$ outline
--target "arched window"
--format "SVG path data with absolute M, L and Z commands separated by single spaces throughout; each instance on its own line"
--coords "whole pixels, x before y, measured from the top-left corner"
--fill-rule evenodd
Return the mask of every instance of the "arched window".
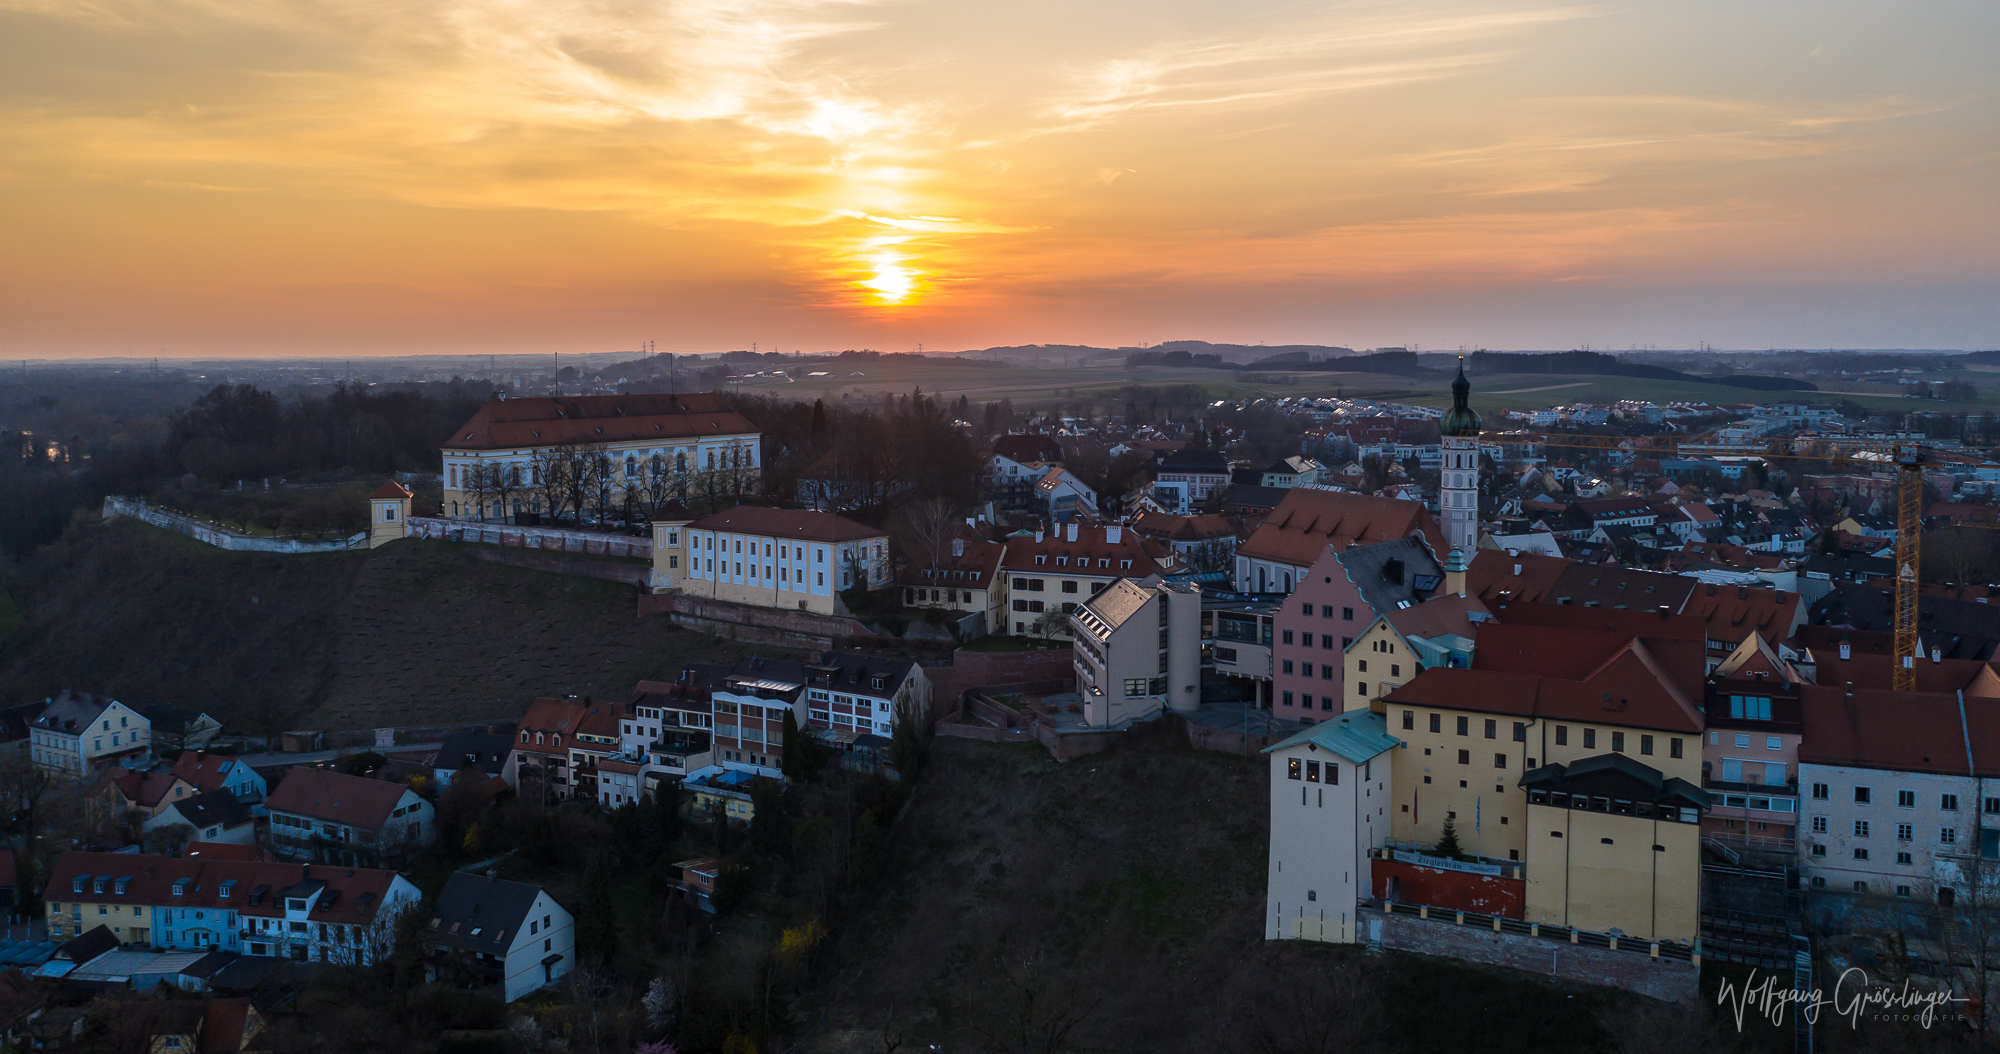
M 685 453 L 676 454 L 676 474 L 684 474 L 687 472 L 687 457 Z
M 625 459 L 625 476 L 629 479 L 638 477 L 638 463 L 636 457 L 628 454 Z
M 716 451 L 710 450 L 707 457 L 707 468 L 712 471 L 716 468 Z

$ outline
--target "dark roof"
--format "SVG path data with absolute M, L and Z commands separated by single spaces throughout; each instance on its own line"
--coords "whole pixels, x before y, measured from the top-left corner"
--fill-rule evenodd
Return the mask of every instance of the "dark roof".
M 250 1000 L 246 997 L 209 998 L 204 1008 L 204 1019 L 201 1032 L 201 1054 L 217 1054 L 243 1050 L 244 1034 L 251 1010 Z
M 120 943 L 108 926 L 101 924 L 60 945 L 54 954 L 56 958 L 82 964 L 118 948 Z
M 1395 609 L 1400 602 L 1418 600 L 1435 594 L 1442 588 L 1443 570 L 1428 548 L 1419 540 L 1406 537 L 1370 545 L 1359 545 L 1333 553 L 1334 560 L 1347 575 L 1370 610 L 1378 614 Z
M 758 434 L 757 427 L 731 409 L 721 393 L 542 397 L 489 401 L 442 445 L 445 450 L 519 449 L 566 444 L 655 440 L 666 443 L 700 436 Z
M 526 918 L 541 890 L 540 886 L 464 872 L 453 873 L 436 902 L 425 936 L 428 941 L 457 949 L 501 955 L 509 948 L 511 938 L 524 928 Z
M 1220 451 L 1207 450 L 1181 449 L 1173 452 L 1159 459 L 1157 471 L 1217 474 L 1227 474 L 1231 468 L 1227 459 Z
M 435 755 L 432 765 L 436 768 L 454 771 L 469 765 L 488 775 L 498 774 L 504 769 L 507 758 L 513 746 L 513 737 L 506 734 L 460 731 L 447 734 Z
M 1648 610 L 1664 605 L 1672 612 L 1679 612 L 1701 582 L 1696 579 L 1684 576 L 1617 567 L 1572 564 L 1564 570 L 1547 592 L 1545 599 L 1581 606 L 1590 606 L 1593 600 L 1598 607 Z
M 30 734 L 30 727 L 41 714 L 46 705 L 42 701 L 0 709 L 0 743 L 12 742 L 24 739 Z
M 402 784 L 353 776 L 327 769 L 294 766 L 265 803 L 269 810 L 340 823 L 359 828 L 380 828 L 409 788 Z
M 886 532 L 833 513 L 752 506 L 738 506 L 689 522 L 686 529 L 799 539 L 833 543 L 886 536 Z
M 1232 484 L 1224 494 L 1224 504 L 1231 508 L 1251 508 L 1274 509 L 1292 489 L 1284 488 Z
M 1502 603 L 1541 602 L 1547 600 L 1549 591 L 1573 562 L 1565 558 L 1525 552 L 1510 556 L 1504 549 L 1480 548 L 1472 556 L 1466 582 L 1466 591 L 1493 605 Z
M 1987 660 L 1994 657 L 1995 646 L 2000 643 L 2000 606 L 1927 595 L 1918 600 L 1918 635 L 1926 651 L 1936 647 L 1944 658 Z M 1894 631 L 1894 598 L 1889 589 L 1850 584 L 1839 585 L 1812 605 L 1807 620 L 1813 624 L 1887 633 Z
M 1649 789 L 1656 800 L 1678 798 L 1695 807 L 1704 808 L 1711 804 L 1708 794 L 1684 779 L 1670 777 L 1628 755 L 1621 753 L 1607 753 L 1584 758 L 1569 764 L 1551 763 L 1526 772 L 1519 781 L 1520 786 L 1567 792 L 1577 782 L 1590 783 L 1596 777 L 1607 774 L 1614 775 Z
M 211 755 L 199 750 L 186 750 L 176 759 L 171 772 L 197 789 L 204 792 L 219 789 L 241 763 L 234 758 L 220 755 Z
M 235 992 L 251 992 L 261 988 L 272 975 L 286 972 L 289 960 L 271 956 L 256 956 L 244 955 L 231 961 L 210 978 L 209 987 L 212 991 Z
M 182 819 L 198 830 L 219 824 L 226 829 L 253 822 L 253 816 L 237 797 L 227 790 L 217 790 L 203 793 L 171 803 L 170 808 L 178 812 Z
M 994 453 L 1025 465 L 1037 462 L 1060 462 L 1064 460 L 1064 453 L 1059 443 L 1052 437 L 1041 434 L 1009 434 L 995 438 L 993 446 Z
M 76 733 L 86 728 L 107 708 L 117 702 L 110 697 L 66 690 L 52 699 L 34 723 L 37 728 Z

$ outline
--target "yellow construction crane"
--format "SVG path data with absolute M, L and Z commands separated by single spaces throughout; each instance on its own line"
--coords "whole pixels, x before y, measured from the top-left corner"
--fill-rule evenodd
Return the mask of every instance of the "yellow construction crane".
M 1914 691 L 1919 644 L 1918 627 L 1919 568 L 1923 485 L 1922 467 L 1926 454 L 1921 444 L 1900 445 L 1896 450 L 1899 478 L 1894 609 L 1894 646 L 1897 663 L 1893 670 L 1892 688 L 1897 691 Z

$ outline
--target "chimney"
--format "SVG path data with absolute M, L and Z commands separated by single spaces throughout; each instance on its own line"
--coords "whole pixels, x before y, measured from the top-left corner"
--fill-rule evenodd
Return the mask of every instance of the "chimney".
M 1044 531 L 1038 529 L 1035 533 L 1034 537 L 1037 544 L 1043 543 L 1044 537 Z
M 1931 660 L 1933 664 L 1937 664 L 1941 662 L 1941 649 L 1934 647 L 1931 651 Z
M 1522 563 L 1516 562 L 1513 566 L 1513 576 L 1519 576 L 1522 574 Z
M 1067 541 L 1073 543 L 1078 541 L 1079 522 L 1073 518 L 1067 525 Z
M 1122 536 L 1122 526 L 1115 524 L 1105 526 L 1106 543 L 1115 545 L 1120 543 Z
M 1668 618 L 1670 613 L 1668 605 L 1659 605 L 1657 608 L 1657 614 L 1662 619 Z

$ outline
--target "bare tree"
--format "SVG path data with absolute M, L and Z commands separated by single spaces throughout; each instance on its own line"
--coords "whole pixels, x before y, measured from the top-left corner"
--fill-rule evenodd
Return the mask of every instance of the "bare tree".
M 1050 1054 L 1074 1048 L 1073 1035 L 1095 1014 L 1103 999 L 1081 978 L 1072 976 L 1042 956 L 1033 954 L 1001 963 L 1001 976 L 992 980 L 986 991 L 987 1011 L 972 1028 L 993 1050 L 1010 1054 Z
M 1182 554 L 1190 569 L 1198 573 L 1226 573 L 1234 567 L 1234 548 L 1229 542 L 1222 539 L 1211 539 L 1188 548 Z
M 57 791 L 73 783 L 71 779 L 35 763 L 26 749 L 15 748 L 7 751 L 0 761 L 0 808 L 18 824 L 23 841 L 18 888 L 24 891 L 23 906 L 41 890 L 44 829 L 48 823 L 47 810 Z
M 493 466 L 482 463 L 473 463 L 465 467 L 462 473 L 462 490 L 467 499 L 468 512 L 472 518 L 484 521 L 486 517 L 486 501 L 493 496 L 497 474 Z
M 929 498 L 904 507 L 899 516 L 903 533 L 915 555 L 921 559 L 928 573 L 923 580 L 934 588 L 940 581 L 939 571 L 952 551 L 953 541 L 963 541 L 963 528 L 956 508 L 945 498 Z
M 570 492 L 569 482 L 570 460 L 567 451 L 553 448 L 538 448 L 530 453 L 530 482 L 538 497 L 539 504 L 553 520 L 559 520 L 568 503 Z

